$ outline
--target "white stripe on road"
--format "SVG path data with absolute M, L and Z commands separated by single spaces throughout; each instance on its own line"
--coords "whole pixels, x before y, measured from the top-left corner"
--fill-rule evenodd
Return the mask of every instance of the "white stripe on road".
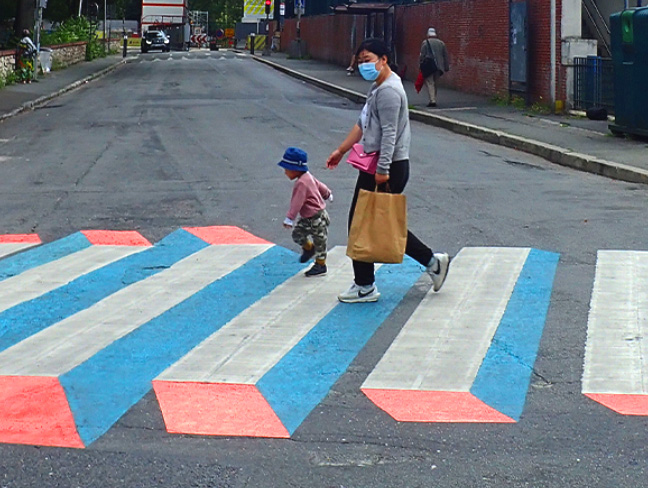
M 648 394 L 648 367 L 645 342 L 648 337 L 648 251 L 621 251 L 603 250 L 598 252 L 596 272 L 590 307 L 582 384 L 583 394 L 644 395 Z
M 0 282 L 0 312 L 6 310 L 23 302 L 28 301 L 45 294 L 74 280 L 85 274 L 89 273 L 128 256 L 151 248 L 147 246 L 92 246 L 29 270 Z
M 503 315 L 530 249 L 526 248 L 463 248 L 452 262 L 451 271 L 441 293 L 429 292 L 404 326 L 401 332 L 364 383 L 361 389 L 443 391 L 467 392 L 471 387 Z
M 156 381 L 250 384 L 254 385 L 324 317 L 338 304 L 337 296 L 349 283 L 351 273 L 351 262 L 345 255 L 346 247 L 335 247 L 328 255 L 327 262 L 328 274 L 322 277 L 306 278 L 301 271 L 225 325 L 179 361 L 161 374 Z
M 168 269 L 125 288 L 84 310 L 24 340 L 0 354 L 0 375 L 58 376 L 72 369 L 88 359 L 110 344 L 180 303 L 209 284 L 221 278 L 270 248 L 270 245 L 220 245 L 208 247 L 176 263 Z

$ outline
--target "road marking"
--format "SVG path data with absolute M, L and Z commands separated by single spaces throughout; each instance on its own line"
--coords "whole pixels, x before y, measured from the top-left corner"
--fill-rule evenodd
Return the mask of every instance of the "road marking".
M 399 421 L 422 422 L 515 422 L 520 418 L 546 316 L 558 255 L 531 249 L 511 248 L 464 248 L 453 261 L 447 281 L 441 293 L 428 293 L 376 367 L 360 388 L 375 404 Z
M 307 284 L 315 291 L 301 297 L 290 290 L 299 289 L 300 277 L 296 277 L 248 312 L 206 343 L 200 357 L 192 355 L 158 378 L 154 385 L 169 431 L 216 435 L 279 437 L 290 437 L 310 413 L 323 399 L 377 329 L 398 305 L 421 274 L 421 267 L 408 258 L 402 265 L 381 267 L 376 274 L 382 296 L 377 303 L 340 304 L 335 296 L 349 284 L 348 262 L 344 264 L 340 249 L 332 253 L 330 276 Z M 225 350 L 214 358 L 211 370 L 206 359 L 210 353 L 215 353 L 219 345 Z M 243 360 L 244 346 L 255 352 L 254 360 L 247 354 L 248 363 Z M 286 308 L 287 295 L 292 297 L 291 308 Z M 243 334 L 227 335 L 242 328 Z
M 8 234 L 6 235 L 0 235 L 0 258 L 4 257 L 40 244 L 41 240 L 37 234 Z
M 131 284 L 160 272 L 179 260 L 207 246 L 207 243 L 185 231 L 176 231 L 152 247 L 134 249 L 129 255 L 109 264 L 104 258 L 103 267 L 93 270 L 92 262 L 88 265 L 87 273 L 75 278 L 68 270 L 66 280 L 61 280 L 55 266 L 60 263 L 75 267 L 77 258 L 85 249 L 74 254 L 29 270 L 5 281 L 21 286 L 0 299 L 0 303 L 12 306 L 0 313 L 0 352 L 64 319 L 73 315 Z M 33 278 L 34 283 L 26 285 L 24 277 Z M 47 277 L 41 284 L 39 277 Z M 0 289 L 3 289 L 5 282 L 0 282 Z M 34 286 L 42 294 L 34 293 Z M 123 248 L 126 255 L 129 248 Z M 16 303 L 21 297 L 24 301 Z M 6 300 L 15 302 L 7 304 Z
M 626 251 L 602 250 L 598 252 L 595 279 L 591 298 L 582 382 L 582 394 L 623 415 L 648 415 L 648 385 L 645 378 L 648 371 L 648 361 L 643 343 L 648 334 L 648 251 Z
M 295 275 L 216 332 L 177 363 L 162 373 L 153 383 L 163 414 L 168 432 L 214 435 L 289 437 L 288 432 L 256 387 L 257 383 L 322 319 L 338 304 L 337 295 L 352 275 L 351 262 L 345 255 L 346 247 L 335 247 L 327 257 L 327 276 L 314 279 L 306 278 L 301 270 Z
M 178 262 L 169 268 L 115 293 L 86 309 L 32 336 L 0 354 L 0 396 L 0 442 L 78 447 L 86 446 L 108 430 L 119 418 L 149 390 L 153 379 L 234 316 L 263 296 L 302 266 L 295 262 L 294 253 L 266 244 L 209 246 Z M 273 268 L 279 262 L 290 257 L 290 264 Z M 48 423 L 50 416 L 57 420 Z M 48 409 L 41 405 L 46 400 Z

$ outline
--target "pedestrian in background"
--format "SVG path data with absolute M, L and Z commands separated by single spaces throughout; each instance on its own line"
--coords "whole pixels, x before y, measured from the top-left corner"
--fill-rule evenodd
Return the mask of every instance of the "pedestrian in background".
M 366 80 L 373 82 L 368 92 L 367 99 L 358 120 L 340 146 L 331 153 L 326 164 L 329 169 L 336 168 L 344 155 L 357 143 L 361 141 L 364 153 L 379 152 L 376 174 L 359 171 L 349 216 L 349 229 L 353 219 L 363 217 L 354 213 L 360 189 L 374 191 L 378 185 L 379 190 L 399 194 L 403 192 L 409 177 L 409 153 L 411 137 L 407 97 L 400 77 L 389 67 L 389 51 L 385 42 L 379 39 L 367 39 L 358 47 L 357 56 L 359 74 Z M 434 291 L 440 291 L 447 275 L 450 259 L 447 253 L 435 253 L 408 230 L 405 253 L 424 266 L 432 278 Z M 354 282 L 347 291 L 337 296 L 340 301 L 349 303 L 377 301 L 380 296 L 375 281 L 374 264 L 353 260 Z
M 444 73 L 449 71 L 449 62 L 447 50 L 445 43 L 438 38 L 435 28 L 428 28 L 427 37 L 422 43 L 420 53 L 420 69 L 422 73 L 429 92 L 429 102 L 426 107 L 437 107 L 437 84 L 438 80 Z
M 22 31 L 23 36 L 18 45 L 16 67 L 19 80 L 23 83 L 31 83 L 34 74 L 35 64 L 35 60 L 37 52 L 37 48 L 31 39 L 29 30 L 26 29 Z
M 295 180 L 289 210 L 283 223 L 284 227 L 288 229 L 293 229 L 292 235 L 293 241 L 302 247 L 300 262 L 305 263 L 315 256 L 315 264 L 304 274 L 308 277 L 322 276 L 327 273 L 326 263 L 328 228 L 330 224 L 330 219 L 326 209 L 326 201 L 332 201 L 333 197 L 329 188 L 318 180 L 309 172 L 307 164 L 307 152 L 295 147 L 289 147 L 278 165 L 283 168 L 286 175 L 290 180 Z

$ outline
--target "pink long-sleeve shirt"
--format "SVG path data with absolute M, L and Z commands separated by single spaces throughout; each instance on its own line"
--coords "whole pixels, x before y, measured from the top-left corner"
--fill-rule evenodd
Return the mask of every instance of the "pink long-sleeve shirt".
M 294 221 L 298 214 L 303 218 L 308 218 L 313 216 L 319 211 L 327 207 L 325 202 L 331 195 L 331 191 L 327 186 L 319 181 L 309 172 L 306 172 L 296 179 L 293 189 L 289 210 L 287 214 L 287 220 Z

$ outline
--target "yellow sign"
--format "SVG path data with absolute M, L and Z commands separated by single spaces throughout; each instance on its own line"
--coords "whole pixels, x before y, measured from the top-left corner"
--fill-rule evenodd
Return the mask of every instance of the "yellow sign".
M 128 39 L 127 46 L 130 47 L 141 47 L 141 38 L 135 38 L 129 37 Z
M 225 37 L 228 38 L 233 38 L 235 35 L 235 29 L 231 28 L 226 28 L 225 31 Z
M 260 15 L 265 16 L 265 4 L 264 0 L 245 0 L 244 9 L 244 16 L 255 15 Z

